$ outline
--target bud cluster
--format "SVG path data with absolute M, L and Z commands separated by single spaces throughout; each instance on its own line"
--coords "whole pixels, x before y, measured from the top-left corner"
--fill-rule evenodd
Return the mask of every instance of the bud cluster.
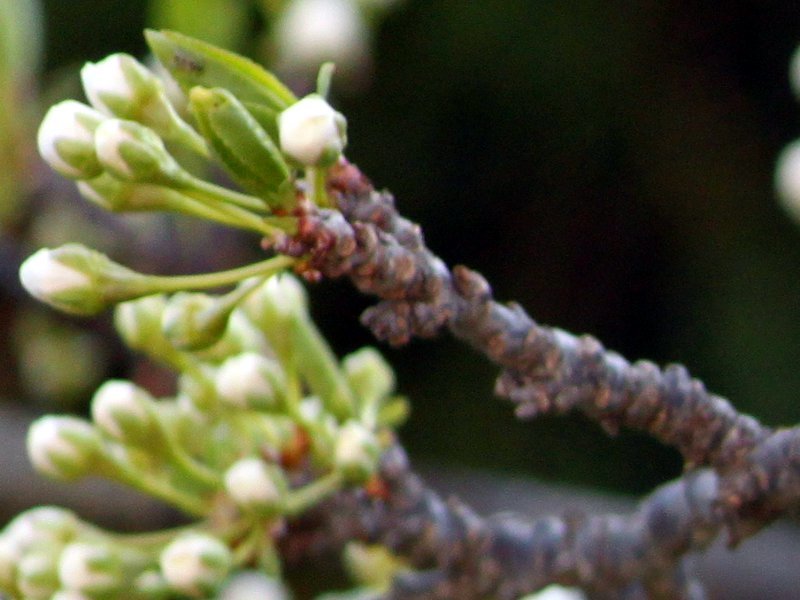
M 19 269 L 23 286 L 35 297 L 70 314 L 92 315 L 116 304 L 115 325 L 126 344 L 176 372 L 178 384 L 175 395 L 158 398 L 129 380 L 105 381 L 92 398 L 90 419 L 50 415 L 33 422 L 26 441 L 30 460 L 41 474 L 64 481 L 92 475 L 112 479 L 161 499 L 198 520 L 195 524 L 154 537 L 112 535 L 56 509 L 42 509 L 10 524 L 0 536 L 0 592 L 27 598 L 209 597 L 222 590 L 229 575 L 249 565 L 259 565 L 272 577 L 281 571 L 276 541 L 286 518 L 298 516 L 349 485 L 363 485 L 377 473 L 380 455 L 407 412 L 405 399 L 393 395 L 394 374 L 377 352 L 366 348 L 339 361 L 310 318 L 304 286 L 287 271 L 298 261 L 281 256 L 222 272 L 170 277 L 139 274 L 78 243 L 35 252 Z M 55 170 L 76 181 L 84 197 L 111 211 L 172 210 L 272 235 L 294 234 L 298 194 L 326 206 L 325 170 L 339 158 L 346 142 L 345 119 L 326 102 L 323 90 L 298 101 L 276 78 L 247 60 L 173 32 L 147 33 L 151 48 L 186 94 L 192 122 L 183 120 L 169 102 L 160 79 L 132 57 L 118 53 L 82 69 L 82 83 L 91 106 L 70 100 L 52 107 L 42 123 L 38 138 L 40 153 Z M 171 150 L 179 145 L 221 165 L 243 192 L 221 187 L 190 174 Z M 230 286 L 224 294 L 205 291 Z

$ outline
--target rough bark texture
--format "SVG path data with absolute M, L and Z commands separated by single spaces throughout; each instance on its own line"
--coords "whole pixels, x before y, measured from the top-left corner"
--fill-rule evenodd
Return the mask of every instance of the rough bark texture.
M 318 523 L 331 540 L 343 541 L 356 537 L 381 542 L 412 561 L 419 571 L 398 579 L 389 598 L 513 598 L 553 582 L 579 585 L 598 598 L 701 598 L 701 590 L 684 576 L 679 559 L 689 551 L 703 547 L 725 526 L 732 544 L 797 507 L 800 491 L 800 429 L 771 430 L 749 416 L 739 414 L 727 400 L 710 393 L 682 367 L 674 364 L 662 370 L 648 361 L 630 363 L 589 336 L 577 336 L 536 323 L 518 305 L 497 303 L 485 278 L 463 266 L 450 269 L 426 248 L 420 228 L 397 213 L 391 194 L 376 191 L 358 169 L 343 161 L 332 172 L 328 187 L 337 209 L 301 209 L 299 235 L 276 242 L 276 251 L 309 258 L 303 270 L 308 277 L 349 277 L 358 289 L 381 299 L 361 317 L 377 338 L 399 346 L 415 336 L 430 337 L 446 327 L 501 367 L 495 391 L 516 404 L 518 416 L 529 418 L 545 412 L 581 411 L 613 433 L 623 426 L 642 430 L 682 452 L 688 473 L 644 498 L 634 516 L 555 517 L 528 522 L 502 515 L 483 519 L 458 502 L 444 503 L 411 472 L 399 447 L 386 455 L 382 475 L 390 492 L 384 501 L 361 494 L 341 495 Z

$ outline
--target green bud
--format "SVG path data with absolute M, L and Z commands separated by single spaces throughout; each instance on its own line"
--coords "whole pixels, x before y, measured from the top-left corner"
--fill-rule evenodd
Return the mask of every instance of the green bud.
M 290 179 L 289 169 L 279 149 L 258 122 L 238 99 L 226 89 L 195 87 L 189 94 L 190 104 L 197 121 L 199 129 L 234 180 L 246 190 L 265 199 L 272 208 L 291 209 L 294 204 L 294 192 Z
M 213 594 L 226 577 L 232 566 L 232 557 L 229 549 L 218 539 L 206 534 L 196 533 L 188 533 L 171 542 L 161 553 L 159 561 L 162 574 L 171 588 L 178 592 L 196 597 L 207 597 Z
M 49 547 L 69 542 L 80 531 L 81 523 L 74 513 L 64 508 L 53 506 L 39 506 L 20 513 L 6 525 L 1 538 L 14 547 L 20 556 L 35 547 Z
M 184 181 L 187 175 L 166 149 L 160 137 L 152 130 L 136 122 L 117 119 L 108 119 L 98 126 L 95 135 L 95 148 L 98 160 L 105 169 L 115 177 L 123 181 L 172 185 Z
M 141 275 L 112 261 L 103 254 L 75 242 L 53 249 L 42 248 L 24 261 L 20 268 L 20 280 L 27 291 L 37 299 L 65 312 L 78 315 L 92 315 L 100 312 L 111 304 L 141 295 L 140 290 Z
M 391 367 L 377 350 L 371 347 L 365 347 L 345 357 L 341 363 L 346 377 L 352 389 L 360 399 L 363 405 L 376 405 L 393 391 L 395 383 L 394 373 Z
M 151 445 L 158 430 L 153 411 L 155 406 L 153 397 L 145 390 L 126 380 L 108 380 L 94 394 L 91 405 L 92 419 L 100 431 L 118 441 L 139 446 Z
M 100 441 L 97 431 L 88 423 L 78 418 L 66 416 L 47 415 L 36 420 L 29 428 L 27 438 L 27 450 L 30 461 L 39 472 L 55 479 L 72 480 L 88 475 L 94 468 L 100 455 Z
M 225 473 L 224 480 L 226 491 L 230 496 L 240 507 L 266 515 L 275 515 L 280 513 L 285 499 L 289 489 L 285 474 L 278 466 L 266 463 L 260 459 L 254 457 L 242 459 L 233 464 Z
M 216 297 L 201 293 L 179 292 L 168 299 L 162 315 L 161 326 L 164 336 L 172 345 L 181 350 L 199 350 L 210 346 L 220 340 L 225 331 L 232 307 L 225 305 L 224 297 Z

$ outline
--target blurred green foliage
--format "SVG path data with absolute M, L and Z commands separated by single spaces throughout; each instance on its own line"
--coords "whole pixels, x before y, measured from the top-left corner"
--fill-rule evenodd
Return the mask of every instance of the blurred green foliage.
M 782 145 L 797 136 L 800 106 L 791 96 L 786 75 L 790 55 L 800 40 L 800 6 L 790 0 L 717 4 L 646 0 L 634 4 L 571 0 L 555 3 L 509 0 L 491 2 L 408 0 L 384 22 L 377 34 L 370 85 L 356 96 L 334 86 L 334 98 L 351 125 L 348 156 L 379 184 L 393 190 L 403 213 L 423 224 L 429 244 L 449 262 L 463 262 L 487 274 L 499 298 L 519 300 L 536 319 L 580 333 L 589 332 L 628 357 L 683 362 L 713 390 L 730 397 L 736 406 L 772 424 L 800 422 L 798 351 L 800 347 L 800 228 L 778 209 L 772 189 L 772 164 Z M 631 432 L 612 440 L 581 418 L 550 418 L 532 423 L 516 423 L 509 407 L 492 398 L 493 367 L 446 337 L 389 353 L 398 370 L 400 389 L 412 399 L 414 415 L 402 433 L 413 456 L 442 459 L 640 493 L 679 471 L 677 456 Z M 188 33 L 237 49 L 260 48 L 257 40 L 269 25 L 248 2 L 103 0 L 44 1 L 46 75 L 116 51 L 143 53 L 142 27 L 184 23 Z M 319 324 L 343 353 L 369 341 L 356 316 L 370 302 L 340 282 L 321 284 L 311 291 Z

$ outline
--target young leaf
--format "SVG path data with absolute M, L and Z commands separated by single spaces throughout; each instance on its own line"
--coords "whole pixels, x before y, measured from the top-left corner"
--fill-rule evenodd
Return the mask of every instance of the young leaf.
M 194 86 L 226 88 L 243 102 L 251 102 L 267 106 L 273 110 L 280 112 L 296 101 L 296 97 L 273 75 L 254 62 L 236 54 L 201 41 L 172 31 L 147 30 L 145 34 L 148 44 L 155 55 L 187 94 Z

